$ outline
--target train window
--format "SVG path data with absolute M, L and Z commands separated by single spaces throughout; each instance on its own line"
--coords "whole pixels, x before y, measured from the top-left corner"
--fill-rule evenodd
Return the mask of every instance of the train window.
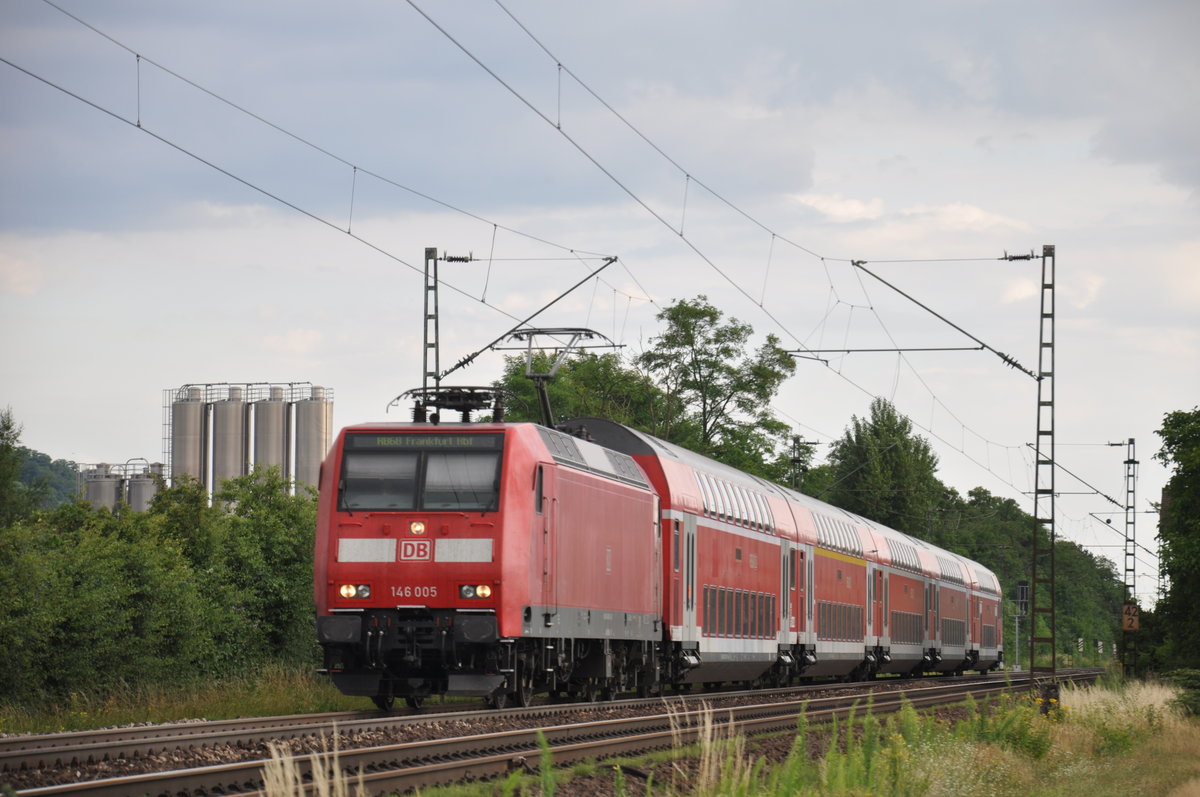
M 747 593 L 746 594 L 746 609 L 745 636 L 752 638 L 757 636 L 757 603 L 758 597 L 757 593 Z
M 729 520 L 731 515 L 731 504 L 726 493 L 724 484 L 719 480 L 713 480 L 717 498 L 718 510 L 718 517 L 722 520 Z
M 411 510 L 415 508 L 419 453 L 406 451 L 348 451 L 344 454 L 340 501 L 340 508 L 348 511 L 369 510 Z
M 503 434 L 456 434 L 430 433 L 410 434 L 358 433 L 345 436 L 339 491 L 339 511 L 407 511 L 420 510 L 495 511 L 499 502 L 499 478 Z
M 706 475 L 696 470 L 695 475 L 701 494 L 704 514 L 709 517 L 713 512 L 713 501 L 707 481 Z
M 722 588 L 721 607 L 721 636 L 730 636 L 731 634 L 733 611 L 733 596 L 732 591 L 727 588 Z
M 674 572 L 678 573 L 680 570 L 680 522 L 675 519 L 673 530 L 673 546 L 672 544 L 673 568 Z
M 733 637 L 737 638 L 742 636 L 744 627 L 744 602 L 743 604 L 744 593 L 740 590 L 733 590 L 733 604 L 731 633 Z
M 480 511 L 495 510 L 498 504 L 499 488 L 499 465 L 500 457 L 498 452 L 428 452 L 422 507 L 428 510 L 473 510 Z
M 714 587 L 715 614 L 714 633 L 717 637 L 723 635 L 724 629 L 725 619 L 723 599 L 723 589 L 718 587 Z
M 540 464 L 536 469 L 535 480 L 535 510 L 537 514 L 542 514 L 544 498 L 543 493 L 543 481 L 544 477 L 543 468 Z
M 750 516 L 746 499 L 745 491 L 741 487 L 731 486 L 737 504 L 739 524 L 744 525 L 750 525 L 749 520 Z
M 761 527 L 764 531 L 771 532 L 770 512 L 765 497 L 755 492 L 754 497 L 759 506 L 759 510 L 761 519 Z

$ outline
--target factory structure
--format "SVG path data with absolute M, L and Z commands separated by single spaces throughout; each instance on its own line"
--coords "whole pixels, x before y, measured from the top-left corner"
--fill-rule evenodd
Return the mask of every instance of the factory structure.
M 84 496 L 93 506 L 113 508 L 122 501 L 136 511 L 146 511 L 161 482 L 174 484 L 185 475 L 199 480 L 209 494 L 219 491 L 224 481 L 246 475 L 257 469 L 274 467 L 293 485 L 317 486 L 321 463 L 332 442 L 333 390 L 306 382 L 272 383 L 260 382 L 188 384 L 163 391 L 163 461 L 152 463 L 139 458 L 120 465 L 104 463 L 86 467 L 81 472 Z
M 149 508 L 150 501 L 157 492 L 159 484 L 164 476 L 164 465 L 160 462 L 151 463 L 144 459 L 134 459 L 122 464 L 101 463 L 81 467 L 82 495 L 92 506 L 113 509 L 120 501 L 128 504 L 133 511 L 144 512 Z
M 164 461 L 168 463 L 171 482 L 186 474 L 200 480 L 210 492 L 218 491 L 223 481 L 245 475 L 256 469 L 276 466 L 284 478 L 297 484 L 317 486 L 321 463 L 332 442 L 333 390 L 306 383 L 240 383 L 190 384 L 164 392 Z

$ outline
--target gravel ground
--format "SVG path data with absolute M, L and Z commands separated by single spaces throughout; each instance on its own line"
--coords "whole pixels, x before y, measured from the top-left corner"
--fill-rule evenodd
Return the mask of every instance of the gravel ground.
M 272 753 L 266 741 L 245 747 L 220 746 L 177 750 L 162 754 L 98 762 L 66 768 L 49 768 L 0 773 L 0 784 L 22 789 L 167 770 L 269 758 Z M 400 725 L 387 730 L 346 735 L 338 734 L 335 745 L 343 750 L 359 747 L 397 744 L 475 734 L 538 727 L 540 720 L 523 720 L 519 717 L 497 717 L 483 728 L 478 720 L 456 720 L 449 716 L 445 721 L 411 726 Z M 645 715 L 646 707 L 626 708 L 601 704 L 587 707 L 559 719 L 559 725 L 595 719 Z M 597 797 L 614 793 L 614 778 L 608 772 L 590 778 L 577 778 L 556 793 L 565 795 L 586 795 Z M 790 736 L 754 741 L 749 754 L 782 760 L 791 746 Z M 300 738 L 275 743 L 295 755 L 323 752 L 333 746 L 333 739 Z M 767 695 L 733 698 L 715 693 L 709 697 L 712 706 L 749 704 L 796 698 Z M 670 783 L 673 768 L 686 769 L 690 764 L 680 763 L 658 765 L 653 773 L 654 784 Z M 812 699 L 861 692 L 861 685 L 826 688 L 806 695 Z M 875 684 L 876 691 L 911 688 L 915 683 L 895 681 Z M 635 771 L 625 775 L 627 791 L 636 795 L 639 778 Z M 686 782 L 685 776 L 677 772 L 674 782 Z

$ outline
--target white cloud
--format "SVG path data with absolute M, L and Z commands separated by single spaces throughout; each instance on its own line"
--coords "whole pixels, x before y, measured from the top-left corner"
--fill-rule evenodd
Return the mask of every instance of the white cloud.
M 796 201 L 816 210 L 834 222 L 848 222 L 879 219 L 883 214 L 885 205 L 881 199 L 875 198 L 866 201 L 846 198 L 839 195 L 800 194 L 792 196 Z
M 307 329 L 292 329 L 283 333 L 267 335 L 263 342 L 267 349 L 289 355 L 298 356 L 311 354 L 324 341 L 324 334 L 317 330 Z
M 1001 296 L 1001 302 L 1005 304 L 1010 304 L 1027 300 L 1036 296 L 1038 292 L 1038 283 L 1033 279 L 1019 279 L 1008 282 Z
M 990 212 L 979 207 L 964 203 L 954 203 L 946 205 L 934 206 L 920 204 L 902 210 L 900 214 L 914 220 L 920 220 L 937 229 L 952 230 L 989 231 L 1000 229 L 1007 229 L 1015 231 L 1028 231 L 1032 228 L 1028 223 L 996 213 Z
M 43 276 L 42 271 L 34 262 L 0 251 L 0 291 L 20 296 L 32 296 L 41 290 L 43 283 Z

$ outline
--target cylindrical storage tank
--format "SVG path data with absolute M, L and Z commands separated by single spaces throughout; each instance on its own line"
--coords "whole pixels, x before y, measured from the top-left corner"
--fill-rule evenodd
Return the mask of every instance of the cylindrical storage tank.
M 228 399 L 213 403 L 212 462 L 212 482 L 211 489 L 215 492 L 220 490 L 224 481 L 246 475 L 247 445 L 246 431 L 247 407 L 241 387 L 230 387 Z
M 272 386 L 267 399 L 254 402 L 254 450 L 253 461 L 255 469 L 277 466 L 283 478 L 288 478 L 288 436 L 287 431 L 288 407 L 282 387 Z
M 332 432 L 332 399 L 331 392 L 322 387 L 313 386 L 310 399 L 296 402 L 296 455 L 294 479 L 296 483 L 317 487 L 319 478 L 320 466 L 330 447 Z
M 184 475 L 189 475 L 201 481 L 205 479 L 206 434 L 205 430 L 206 410 L 202 388 L 191 386 L 180 390 L 171 406 L 171 473 L 173 481 Z
M 94 508 L 106 508 L 113 511 L 121 498 L 122 479 L 120 475 L 113 472 L 108 464 L 102 463 L 84 473 L 85 498 Z
M 133 511 L 144 512 L 148 510 L 152 499 L 157 494 L 158 484 L 156 477 L 161 478 L 164 466 L 160 463 L 154 463 L 140 473 L 132 474 L 127 478 L 127 501 Z

